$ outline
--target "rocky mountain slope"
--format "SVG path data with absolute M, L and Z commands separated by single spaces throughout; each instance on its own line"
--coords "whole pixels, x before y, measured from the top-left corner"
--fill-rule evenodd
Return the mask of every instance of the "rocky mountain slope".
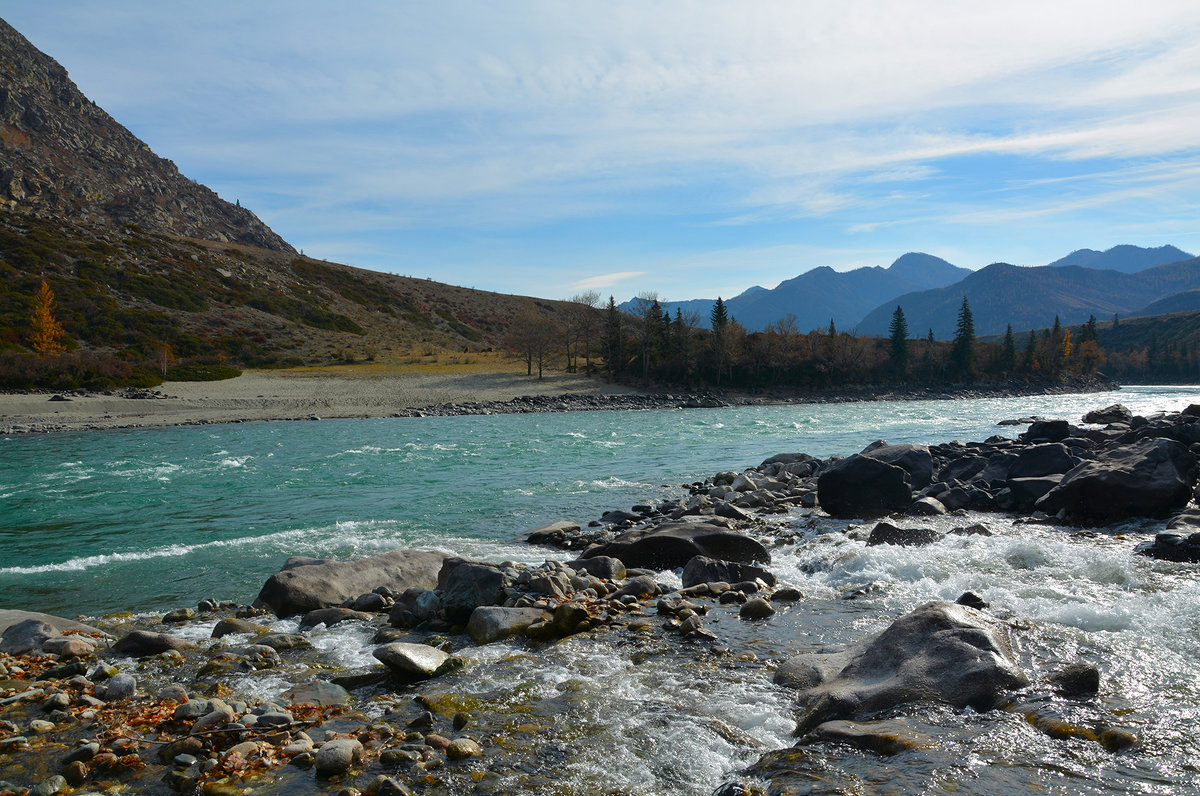
M 172 162 L 156 155 L 146 145 L 80 92 L 61 65 L 40 51 L 4 21 L 0 19 L 0 207 L 50 218 L 65 217 L 87 223 L 134 224 L 147 231 L 241 244 L 290 253 L 293 249 L 249 210 L 220 199 L 212 190 L 183 176 Z

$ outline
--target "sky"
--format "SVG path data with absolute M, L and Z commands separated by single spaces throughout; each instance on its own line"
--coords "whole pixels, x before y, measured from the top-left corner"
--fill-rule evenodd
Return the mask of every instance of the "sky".
M 81 90 L 186 175 L 247 207 L 307 256 L 507 293 L 563 299 L 590 289 L 623 300 L 652 290 L 666 300 L 736 295 L 754 284 L 769 287 L 814 267 L 886 266 L 906 251 L 928 252 L 973 270 L 997 261 L 1041 266 L 1079 248 L 1106 249 L 1122 243 L 1200 251 L 1200 8 L 1194 0 L 1148 2 L 819 2 L 583 2 L 380 2 L 58 0 L 0 5 L 0 16 L 66 68 Z

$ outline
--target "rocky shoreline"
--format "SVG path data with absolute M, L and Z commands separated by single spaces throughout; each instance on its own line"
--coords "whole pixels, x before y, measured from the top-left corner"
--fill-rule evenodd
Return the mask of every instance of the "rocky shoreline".
M 158 616 L 111 616 L 82 625 L 43 615 L 0 610 L 0 794 L 49 794 L 125 787 L 148 792 L 234 793 L 247 786 L 274 792 L 360 794 L 518 793 L 550 787 L 543 774 L 522 771 L 529 748 L 515 741 L 513 716 L 463 689 L 483 648 L 497 642 L 517 644 L 517 657 L 546 654 L 564 638 L 596 638 L 607 644 L 647 644 L 691 658 L 756 665 L 712 628 L 710 616 L 729 614 L 752 629 L 805 597 L 770 571 L 771 548 L 796 541 L 795 519 L 803 516 L 871 545 L 932 545 L 944 537 L 922 523 L 932 516 L 980 511 L 1057 524 L 1097 525 L 1138 517 L 1160 517 L 1163 529 L 1135 551 L 1176 561 L 1200 561 L 1200 510 L 1194 506 L 1200 467 L 1200 407 L 1140 418 L 1117 404 L 1084 416 L 1082 424 L 1031 418 L 1020 437 L 929 446 L 876 443 L 851 456 L 820 459 L 801 453 L 778 454 L 741 473 L 725 472 L 686 486 L 679 497 L 609 512 L 585 525 L 563 520 L 529 532 L 526 541 L 571 551 L 573 560 L 547 559 L 542 565 L 470 561 L 430 552 L 401 551 L 349 562 L 293 558 L 265 583 L 253 605 L 208 600 Z M 916 607 L 885 630 L 846 648 L 771 661 L 775 683 L 796 692 L 796 747 L 772 751 L 716 791 L 721 796 L 791 792 L 812 779 L 803 754 L 809 744 L 844 743 L 884 757 L 924 743 L 903 717 L 912 704 L 1017 712 L 1051 739 L 1088 741 L 1113 754 L 1135 754 L 1140 740 L 1119 718 L 1087 705 L 1101 684 L 1101 669 L 1082 660 L 1059 660 L 1042 694 L 1015 654 L 1022 624 L 992 614 L 982 599 L 967 592 L 955 602 L 935 601 Z M 318 631 L 352 627 L 375 663 L 344 669 L 314 644 Z M 248 687 L 286 672 L 292 686 L 267 696 Z M 990 534 L 986 523 L 963 524 L 950 534 Z M 1073 705 L 1070 721 L 1061 718 L 1064 699 Z

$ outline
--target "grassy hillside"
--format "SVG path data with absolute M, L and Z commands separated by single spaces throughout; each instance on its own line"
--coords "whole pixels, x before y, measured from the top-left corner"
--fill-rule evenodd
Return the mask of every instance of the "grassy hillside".
M 573 305 L 461 288 L 432 281 L 379 273 L 276 251 L 149 233 L 135 226 L 88 225 L 9 213 L 0 215 L 0 386 L 69 386 L 151 382 L 167 368 L 183 365 L 288 366 L 360 361 L 397 361 L 438 352 L 479 352 L 499 347 L 517 313 L 532 305 L 553 322 L 564 321 Z M 30 334 L 35 297 L 44 279 L 55 295 L 54 314 L 67 335 L 67 353 L 53 358 L 32 356 Z M 52 365 L 62 372 L 48 383 L 31 375 Z

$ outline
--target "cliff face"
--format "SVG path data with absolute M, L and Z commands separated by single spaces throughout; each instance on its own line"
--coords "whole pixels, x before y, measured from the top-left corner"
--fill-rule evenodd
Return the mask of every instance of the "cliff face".
M 146 145 L 80 92 L 61 65 L 31 45 L 22 35 L 0 19 L 0 206 L 49 218 L 61 217 L 88 223 L 135 224 L 148 231 L 232 243 L 292 253 L 293 248 L 248 210 L 222 200 L 211 190 L 183 176 L 173 162 L 155 155 Z

